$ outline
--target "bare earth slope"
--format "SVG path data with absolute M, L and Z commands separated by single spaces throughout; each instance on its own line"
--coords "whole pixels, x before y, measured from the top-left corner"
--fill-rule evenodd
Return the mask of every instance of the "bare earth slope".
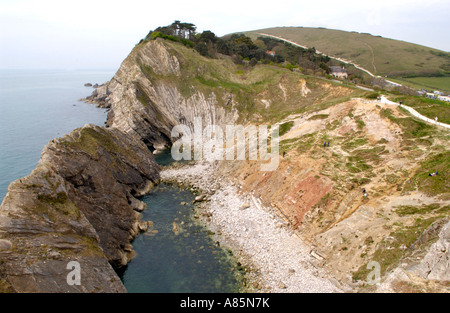
M 272 65 L 238 66 L 225 56 L 214 59 L 206 58 L 181 44 L 158 39 L 143 42 L 135 47 L 114 78 L 92 97 L 92 101 L 100 100 L 110 106 L 107 125 L 121 130 L 157 149 L 172 142 L 170 131 L 175 124 L 183 124 L 193 129 L 194 117 L 201 117 L 204 126 L 211 124 L 222 126 L 235 123 L 246 125 L 279 124 L 283 130 L 280 145 L 280 164 L 274 172 L 261 172 L 259 161 L 222 161 L 214 165 L 214 176 L 219 180 L 230 180 L 244 197 L 277 214 L 302 241 L 316 265 L 340 282 L 332 285 L 348 289 L 408 291 L 407 286 L 417 291 L 448 291 L 448 249 L 438 248 L 448 246 L 447 229 L 450 201 L 448 130 L 412 117 L 409 112 L 392 103 L 366 100 L 364 91 Z M 380 265 L 381 285 L 370 285 L 367 279 L 370 271 L 366 266 L 373 261 Z M 265 281 L 273 289 L 298 290 L 277 279 Z M 244 238 L 256 224 L 249 223 L 245 228 L 237 227 L 235 238 Z M 281 264 L 260 264 L 260 271 L 286 270 Z M 238 250 L 260 242 L 253 237 L 248 242 L 235 240 Z M 228 209 L 212 207 L 210 211 L 226 218 Z M 400 267 L 408 278 L 390 275 Z M 254 254 L 251 259 L 258 265 L 258 255 Z M 239 218 L 238 214 L 229 217 Z
M 399 109 L 397 105 L 361 99 L 353 99 L 320 111 L 299 115 L 294 115 L 286 118 L 294 122 L 292 127 L 281 139 L 281 150 L 286 152 L 277 170 L 272 172 L 259 172 L 256 162 L 223 162 L 221 174 L 232 177 L 228 173 L 238 173 L 233 180 L 246 192 L 261 200 L 262 204 L 275 209 L 310 246 L 311 252 L 320 261 L 321 265 L 342 282 L 354 287 L 367 287 L 374 291 L 374 286 L 367 285 L 367 276 L 370 271 L 366 267 L 371 260 L 380 263 L 382 277 L 399 266 L 409 274 L 393 280 L 383 289 L 398 292 L 407 291 L 403 288 L 406 284 L 417 291 L 448 291 L 448 248 L 434 249 L 427 262 L 430 272 L 438 270 L 439 274 L 428 277 L 424 270 L 418 271 L 418 265 L 435 240 L 441 240 L 440 246 L 448 247 L 448 235 L 439 233 L 448 222 L 450 213 L 449 152 L 446 143 L 449 137 L 448 130 L 437 128 L 415 120 Z M 408 275 L 420 277 L 411 282 Z M 437 171 L 438 176 L 427 175 Z M 325 148 L 323 142 L 330 142 Z

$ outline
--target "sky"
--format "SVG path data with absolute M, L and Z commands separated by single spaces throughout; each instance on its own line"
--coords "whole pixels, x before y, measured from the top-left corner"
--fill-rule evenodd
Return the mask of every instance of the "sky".
M 322 27 L 350 31 L 365 32 L 389 38 L 411 42 L 450 52 L 450 0 L 386 0 L 366 1 L 344 0 L 275 0 L 245 1 L 241 0 L 213 1 L 178 0 L 156 1 L 129 0 L 125 1 L 105 0 L 0 0 L 0 69 L 103 69 L 116 70 L 134 46 L 152 30 L 160 26 L 166 26 L 177 20 L 195 24 L 199 32 L 209 30 L 220 36 L 235 32 L 282 26 Z

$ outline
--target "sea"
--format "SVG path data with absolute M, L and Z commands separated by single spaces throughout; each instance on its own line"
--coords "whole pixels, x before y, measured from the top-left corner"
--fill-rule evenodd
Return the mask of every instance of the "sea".
M 88 123 L 103 125 L 106 120 L 106 110 L 98 108 L 91 104 L 85 103 L 78 100 L 89 96 L 93 91 L 93 87 L 84 87 L 84 83 L 101 84 L 110 80 L 116 71 L 109 70 L 0 70 L 0 201 L 6 196 L 8 185 L 13 181 L 29 174 L 36 166 L 40 158 L 42 150 L 53 138 L 61 137 L 75 129 Z
M 140 234 L 132 243 L 136 254 L 135 258 L 118 273 L 128 292 L 136 293 L 209 292 L 239 292 L 242 288 L 245 274 L 236 260 L 228 251 L 218 246 L 212 238 L 210 231 L 195 218 L 194 196 L 190 191 L 181 189 L 176 186 L 160 184 L 142 199 L 147 205 L 142 218 L 152 222 L 153 226 L 148 232 Z M 115 71 L 83 70 L 72 71 L 64 70 L 0 70 L 0 199 L 4 198 L 11 182 L 27 175 L 35 168 L 40 158 L 42 149 L 54 138 L 61 137 L 75 129 L 89 123 L 103 126 L 106 120 L 106 110 L 78 100 L 89 96 L 94 88 L 83 86 L 87 83 L 100 84 L 112 79 Z M 168 150 L 156 156 L 156 160 L 161 166 L 170 165 L 173 161 Z

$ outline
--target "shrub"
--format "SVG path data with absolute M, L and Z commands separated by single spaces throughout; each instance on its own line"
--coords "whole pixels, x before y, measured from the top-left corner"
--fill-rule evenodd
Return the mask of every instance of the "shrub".
M 377 99 L 379 97 L 379 93 L 375 92 L 374 92 L 372 93 L 371 93 L 367 95 L 366 96 L 367 99 Z
M 292 127 L 294 123 L 293 121 L 289 121 L 291 122 L 287 122 L 280 125 L 279 132 L 279 136 L 281 136 L 287 133 Z

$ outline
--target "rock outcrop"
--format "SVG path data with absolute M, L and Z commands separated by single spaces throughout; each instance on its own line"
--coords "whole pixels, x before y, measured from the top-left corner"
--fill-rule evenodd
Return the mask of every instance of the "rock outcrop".
M 107 129 L 91 125 L 87 125 L 61 138 L 52 140 L 44 149 L 37 167 L 30 175 L 12 183 L 0 208 L 0 291 L 21 292 L 126 292 L 114 269 L 125 265 L 133 257 L 133 251 L 129 248 L 130 242 L 137 234 L 140 215 L 136 210 L 142 209 L 142 202 L 134 197 L 145 194 L 159 178 L 159 169 L 151 153 L 143 143 L 116 129 Z M 76 260 L 80 266 L 81 284 L 68 285 L 67 277 L 72 269 L 68 263 Z
M 124 60 L 115 76 L 106 84 L 98 88 L 86 100 L 99 106 L 111 108 L 108 114 L 107 126 L 120 129 L 125 132 L 135 135 L 146 143 L 158 149 L 168 145 L 172 142 L 171 131 L 174 126 L 180 124 L 188 125 L 193 131 L 194 117 L 201 117 L 204 125 L 212 124 L 221 125 L 231 124 L 237 120 L 238 112 L 233 106 L 232 96 L 223 89 L 219 88 L 193 88 L 192 84 L 198 76 L 207 71 L 202 63 L 196 64 L 192 56 L 187 57 L 178 51 L 183 47 L 175 49 L 162 39 L 145 42 L 135 47 L 128 57 Z M 200 58 L 199 54 L 194 54 L 194 58 Z

